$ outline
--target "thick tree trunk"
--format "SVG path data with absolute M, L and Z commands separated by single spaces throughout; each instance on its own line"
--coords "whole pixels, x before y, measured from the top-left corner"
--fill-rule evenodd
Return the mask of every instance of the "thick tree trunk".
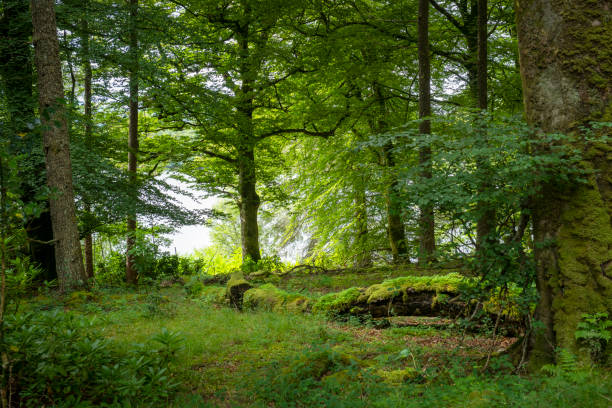
M 35 99 L 33 95 L 33 77 L 32 58 L 30 46 L 30 37 L 32 33 L 32 25 L 28 0 L 2 0 L 3 17 L 0 23 L 0 74 L 9 112 L 9 125 L 3 129 L 4 136 L 10 141 L 12 150 L 19 154 L 28 153 L 40 149 L 41 142 L 37 134 L 31 132 L 29 128 L 34 122 Z M 40 243 L 52 241 L 53 237 L 51 218 L 48 212 L 48 202 L 44 202 L 47 210 L 30 222 L 27 228 L 28 237 L 32 239 L 29 246 L 30 257 L 37 264 L 41 266 L 43 272 L 41 278 L 50 281 L 57 278 L 55 267 L 54 245 Z M 40 187 L 27 182 L 23 184 L 25 202 L 33 201 L 36 192 Z M 45 178 L 44 161 L 34 168 L 38 177 L 29 177 L 30 179 Z
M 612 144 L 608 142 L 592 142 L 587 146 L 579 146 L 586 152 L 582 163 L 585 168 L 597 171 L 590 175 L 587 183 L 571 185 L 545 185 L 542 192 L 533 200 L 534 235 L 536 240 L 537 282 L 540 298 L 536 311 L 536 319 L 543 323 L 544 329 L 537 332 L 531 337 L 529 359 L 532 368 L 553 360 L 555 348 L 563 348 L 580 355 L 574 334 L 583 313 L 612 312 L 612 229 L 611 224 L 612 202 L 612 170 L 610 166 Z M 580 125 L 586 125 L 588 121 L 610 121 L 612 117 L 612 55 L 612 6 L 608 0 L 592 0 L 580 2 L 552 2 L 548 0 L 523 0 L 516 3 L 521 70 L 527 119 L 529 123 L 546 132 L 580 133 Z
M 53 192 L 50 202 L 50 209 L 53 227 L 58 278 L 61 292 L 86 285 L 86 277 L 84 271 L 75 210 L 70 153 L 70 142 L 66 124 L 65 109 L 61 102 L 64 97 L 54 6 L 53 0 L 31 0 L 33 30 L 33 41 L 35 49 L 35 62 L 37 70 L 39 103 L 43 133 L 43 143 L 46 161 L 47 179 L 48 185 Z
M 241 238 L 243 262 L 249 259 L 256 262 L 261 259 L 259 241 L 258 212 L 261 202 L 256 190 L 257 182 L 255 160 L 255 148 L 256 140 L 254 136 L 253 121 L 253 104 L 254 92 L 253 81 L 254 77 L 253 68 L 253 62 L 250 58 L 249 37 L 249 26 L 247 22 L 238 32 L 237 38 L 239 50 L 239 70 L 242 82 L 240 89 L 237 95 L 238 109 L 238 127 L 241 133 L 242 139 L 237 146 L 238 157 L 237 158 L 239 182 L 238 188 L 241 229 Z M 245 16 L 249 16 L 251 10 L 247 4 L 244 11 Z
M 137 155 L 139 147 L 138 138 L 138 96 L 139 82 L 138 73 L 139 69 L 138 52 L 138 34 L 137 30 L 138 0 L 130 0 L 130 25 L 129 48 L 130 59 L 129 80 L 129 130 L 128 153 L 128 170 L 133 190 L 135 193 L 137 177 Z M 127 234 L 126 275 L 126 282 L 134 285 L 138 283 L 138 274 L 134 262 L 134 257 L 130 254 L 134 247 L 135 241 L 135 234 L 137 225 L 135 212 L 128 216 L 127 223 Z
M 90 57 L 88 19 L 88 12 L 82 20 L 82 33 L 81 37 L 82 43 L 82 52 L 84 76 L 84 105 L 85 127 L 85 135 L 86 145 L 91 148 L 92 142 L 92 93 L 91 89 L 92 83 L 92 69 Z M 85 258 L 85 271 L 88 278 L 94 278 L 93 259 L 93 243 L 92 232 L 88 231 L 85 236 L 84 254 Z M 87 202 L 86 207 L 87 212 L 91 212 L 91 205 Z M 88 2 L 86 2 L 84 7 L 89 7 Z
M 423 119 L 431 116 L 431 96 L 430 85 L 431 79 L 430 56 L 429 31 L 429 0 L 419 0 L 418 11 L 418 48 L 419 70 L 419 118 Z M 427 204 L 420 207 L 419 224 L 419 236 L 420 244 L 418 257 L 418 261 L 421 265 L 426 264 L 432 260 L 435 249 L 434 218 L 434 210 L 433 205 Z M 432 175 L 431 150 L 430 146 L 425 146 L 420 148 L 419 153 L 419 162 L 422 167 L 421 176 L 424 179 L 430 179 Z M 430 120 L 423 120 L 419 125 L 419 130 L 420 134 L 427 135 L 431 134 L 431 125 Z
M 260 204 L 260 199 L 256 191 L 256 177 L 254 153 L 254 147 L 244 146 L 239 153 L 238 163 L 239 171 L 239 193 L 240 197 L 239 206 L 240 211 L 241 233 L 242 251 L 243 261 L 250 258 L 253 261 L 259 261 L 261 257 L 260 255 L 258 221 L 257 217 Z

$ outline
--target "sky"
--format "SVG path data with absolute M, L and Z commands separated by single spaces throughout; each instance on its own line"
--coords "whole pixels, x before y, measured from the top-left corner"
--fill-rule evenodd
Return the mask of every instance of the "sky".
M 211 244 L 210 230 L 207 226 L 200 225 L 194 226 L 186 226 L 179 229 L 174 233 L 166 235 L 172 242 L 166 249 L 173 253 L 184 255 L 190 254 L 195 249 L 205 248 Z M 212 209 L 220 200 L 216 197 L 212 197 L 197 201 L 185 196 L 176 195 L 170 192 L 186 209 Z M 168 178 L 164 180 L 173 186 L 178 186 L 183 190 L 188 191 L 196 195 L 198 194 L 186 184 L 173 179 Z

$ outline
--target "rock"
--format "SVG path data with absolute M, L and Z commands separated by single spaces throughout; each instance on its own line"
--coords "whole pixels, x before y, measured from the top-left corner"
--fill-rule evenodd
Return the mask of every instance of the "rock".
M 244 307 L 252 309 L 262 309 L 272 311 L 281 311 L 304 312 L 310 309 L 310 299 L 298 294 L 292 294 L 281 290 L 271 284 L 266 284 L 259 287 L 250 289 L 245 292 L 243 302 Z
M 226 291 L 226 296 L 229 301 L 230 305 L 242 311 L 243 299 L 244 293 L 248 290 L 252 288 L 252 285 L 244 279 L 244 277 L 241 273 L 237 273 L 232 275 L 227 284 Z
M 376 375 L 382 378 L 384 382 L 391 384 L 396 384 L 398 385 L 410 381 L 414 380 L 420 377 L 420 373 L 415 369 L 411 367 L 408 367 L 403 369 L 398 370 L 386 371 L 381 369 L 376 371 Z

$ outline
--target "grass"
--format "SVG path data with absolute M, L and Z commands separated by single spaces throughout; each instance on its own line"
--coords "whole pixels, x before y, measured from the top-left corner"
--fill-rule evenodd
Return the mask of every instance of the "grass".
M 39 297 L 21 306 L 23 310 L 59 308 L 87 317 L 106 336 L 125 346 L 144 342 L 165 328 L 180 333 L 184 343 L 175 363 L 174 378 L 182 384 L 170 407 L 252 407 L 268 406 L 283 407 L 331 406 L 342 407 L 428 407 L 432 406 L 457 407 L 501 406 L 610 407 L 612 383 L 608 372 L 594 372 L 581 378 L 563 375 L 526 378 L 510 375 L 503 359 L 495 359 L 487 372 L 481 373 L 482 359 L 494 345 L 493 340 L 478 336 L 464 337 L 444 325 L 437 327 L 428 320 L 412 322 L 410 326 L 379 330 L 357 321 L 339 322 L 310 314 L 262 311 L 238 311 L 186 296 L 183 288 L 176 287 L 151 292 L 136 293 L 101 290 L 92 296 L 78 296 L 67 303 L 50 297 Z

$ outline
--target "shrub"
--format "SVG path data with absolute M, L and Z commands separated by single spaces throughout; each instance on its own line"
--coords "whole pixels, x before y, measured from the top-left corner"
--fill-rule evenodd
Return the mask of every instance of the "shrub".
M 177 386 L 172 380 L 171 363 L 180 347 L 181 340 L 179 336 L 166 330 L 151 339 L 147 344 L 128 347 L 120 347 L 91 328 L 86 321 L 62 312 L 9 316 L 5 322 L 3 349 L 8 352 L 11 377 L 9 381 L 14 400 L 21 406 L 31 407 L 48 406 L 80 406 L 114 404 L 149 404 L 167 400 Z

